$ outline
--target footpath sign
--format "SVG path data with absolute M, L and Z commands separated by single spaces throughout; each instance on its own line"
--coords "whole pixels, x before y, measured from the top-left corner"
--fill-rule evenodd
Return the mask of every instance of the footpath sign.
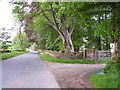
M 115 50 L 115 44 L 113 43 L 110 44 L 111 52 L 112 54 Z

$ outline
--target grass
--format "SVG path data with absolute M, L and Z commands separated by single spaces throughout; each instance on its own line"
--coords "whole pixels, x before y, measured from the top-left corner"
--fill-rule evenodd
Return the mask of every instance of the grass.
M 107 63 L 108 64 L 112 62 L 112 59 L 110 58 L 102 58 L 97 61 L 95 62 L 102 63 Z
M 108 64 L 108 66 L 102 71 L 105 73 L 101 74 L 93 74 L 90 79 L 91 79 L 91 81 L 94 87 L 97 88 L 117 88 L 118 86 L 118 68 L 117 64 Z
M 118 65 L 113 63 L 112 62 L 111 58 L 103 58 L 99 60 L 98 59 L 98 63 L 103 63 L 107 64 L 107 66 L 104 70 L 103 68 L 103 72 L 102 70 L 103 74 L 100 74 L 96 73 L 91 76 L 91 78 L 90 78 L 92 83 L 95 88 L 117 88 L 119 86 L 118 83 L 119 82 L 118 77 L 119 76 L 118 73 Z
M 108 64 L 106 68 L 104 69 L 103 70 L 103 74 L 99 74 L 97 73 L 93 74 L 90 79 L 95 89 L 96 88 L 117 88 L 118 86 L 118 66 L 117 64 L 113 64 L 111 63 L 111 59 L 102 59 L 98 62 L 100 63 L 104 63 Z M 47 54 L 40 54 L 41 57 L 45 60 L 49 62 L 53 62 L 64 63 L 79 64 L 93 64 L 95 63 L 91 60 L 76 59 L 71 60 L 73 59 L 63 59 L 55 58 Z
M 78 64 L 91 64 L 95 63 L 91 60 L 87 60 L 79 59 L 63 59 L 55 58 L 47 54 L 40 54 L 40 55 L 42 58 L 43 59 L 49 62 L 56 62 L 61 63 L 65 63 Z
M 27 51 L 23 52 L 13 51 L 11 52 L 1 53 L 2 58 L 1 56 L 2 59 L 0 60 L 3 60 L 13 57 L 26 53 L 27 53 Z
M 90 79 L 92 84 L 93 84 L 94 88 L 118 88 L 119 85 L 118 84 L 119 80 L 118 79 L 119 74 L 118 76 L 118 65 L 116 64 L 111 63 L 111 59 L 109 58 L 105 59 L 107 58 L 105 58 L 98 61 L 100 63 L 104 63 L 108 64 L 106 68 L 102 70 L 103 72 L 103 74 L 100 74 L 96 73 L 92 75 Z M 76 59 L 71 60 L 73 59 L 63 59 L 55 58 L 47 54 L 40 54 L 41 57 L 45 60 L 49 62 L 53 62 L 64 63 L 79 64 L 93 64 L 95 63 L 91 60 Z

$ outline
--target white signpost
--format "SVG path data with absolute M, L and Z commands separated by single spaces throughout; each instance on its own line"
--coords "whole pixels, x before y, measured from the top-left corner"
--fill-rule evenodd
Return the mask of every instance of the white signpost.
M 111 52 L 112 53 L 114 53 L 115 49 L 115 44 L 113 43 L 110 44 Z

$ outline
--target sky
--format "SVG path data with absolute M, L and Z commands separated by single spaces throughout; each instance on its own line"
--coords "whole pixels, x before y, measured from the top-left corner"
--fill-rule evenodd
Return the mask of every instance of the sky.
M 1 11 L 0 18 L 0 28 L 3 27 L 8 27 L 8 28 L 12 27 L 14 23 L 13 22 L 12 8 L 14 7 L 11 5 L 10 5 L 9 1 L 11 0 L 1 0 L 0 3 L 0 13 Z
M 6 31 L 11 33 L 11 38 L 8 40 L 14 40 L 12 39 L 16 36 L 19 29 L 19 24 L 20 26 L 19 22 L 16 22 L 14 15 L 12 13 L 12 9 L 14 6 L 9 3 L 11 0 L 0 0 L 0 33 Z M 32 1 L 35 1 L 33 0 L 24 0 L 22 1 L 27 1 L 29 5 Z M 10 30 L 13 26 L 14 30 Z M 1 29 L 5 27 L 6 29 L 5 30 Z
M 12 0 L 0 0 L 0 31 L 1 33 L 3 30 L 1 28 L 5 27 L 6 29 L 7 27 L 6 31 L 9 31 L 11 34 L 11 41 L 13 39 L 16 34 L 16 30 L 14 29 L 15 30 L 10 30 L 13 26 L 14 28 L 15 26 L 15 20 L 13 15 L 12 12 L 13 4 L 12 6 L 9 2 Z M 9 29 L 9 30 L 8 30 L 8 29 Z

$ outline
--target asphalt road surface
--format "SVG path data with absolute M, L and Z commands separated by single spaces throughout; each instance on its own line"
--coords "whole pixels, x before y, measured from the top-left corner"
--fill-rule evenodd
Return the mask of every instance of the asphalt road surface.
M 50 70 L 48 68 L 47 64 L 41 59 L 37 53 L 38 52 L 32 51 L 29 53 L 25 54 L 15 57 L 2 61 L 2 88 L 59 88 L 59 86 Z

